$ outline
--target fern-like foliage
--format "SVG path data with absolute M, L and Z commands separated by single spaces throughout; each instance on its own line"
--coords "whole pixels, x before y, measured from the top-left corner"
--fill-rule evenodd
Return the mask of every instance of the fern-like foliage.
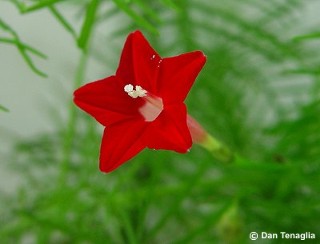
M 1 105 L 0 106 L 0 110 L 7 112 L 9 111 L 7 108 Z
M 13 45 L 16 46 L 20 53 L 22 57 L 31 69 L 37 74 L 41 76 L 46 77 L 46 74 L 37 68 L 34 64 L 30 56 L 30 54 L 32 54 L 41 58 L 46 58 L 46 55 L 34 48 L 22 42 L 19 37 L 17 33 L 5 22 L 0 18 L 0 29 L 4 32 L 9 34 L 9 37 L 4 36 L 0 35 L 0 43 L 5 44 Z
M 97 166 L 101 129 L 97 127 L 94 121 L 72 106 L 64 128 L 57 128 L 56 132 L 17 142 L 10 159 L 11 164 L 26 182 L 17 194 L 3 197 L 0 225 L 0 236 L 5 243 L 28 241 L 42 243 L 248 243 L 250 231 L 276 233 L 283 231 L 290 233 L 312 232 L 319 236 L 319 191 L 318 174 L 320 165 L 319 76 L 319 51 L 308 43 L 312 40 L 301 36 L 301 29 L 306 28 L 302 14 L 308 3 L 296 0 L 243 1 L 179 0 L 148 1 L 144 0 L 82 1 L 69 1 L 47 0 L 26 2 L 15 0 L 15 4 L 24 15 L 47 9 L 73 38 L 82 55 L 75 81 L 75 87 L 85 80 L 85 72 L 91 59 L 101 62 L 110 70 L 115 70 L 124 39 L 128 32 L 138 28 L 143 30 L 162 56 L 171 56 L 184 52 L 200 49 L 206 53 L 208 61 L 187 100 L 189 112 L 212 134 L 219 138 L 239 155 L 236 164 L 223 165 L 214 160 L 209 153 L 195 146 L 188 155 L 179 155 L 169 152 L 147 150 L 108 176 L 98 173 Z M 66 7 L 75 9 L 75 17 L 68 16 L 64 11 Z M 318 37 L 316 30 L 307 37 Z

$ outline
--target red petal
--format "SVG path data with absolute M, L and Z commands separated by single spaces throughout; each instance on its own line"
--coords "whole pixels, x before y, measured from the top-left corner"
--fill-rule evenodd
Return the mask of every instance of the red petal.
M 155 95 L 159 95 L 156 89 L 156 80 L 157 74 L 159 70 L 159 63 L 161 59 L 157 53 L 151 46 L 139 30 L 129 35 L 126 41 L 122 52 L 120 61 L 116 76 L 119 76 L 124 83 L 124 85 L 127 84 L 139 85 L 149 92 Z
M 192 141 L 191 136 L 186 122 L 187 116 L 186 107 L 182 102 L 181 104 L 168 106 L 162 111 L 155 121 L 151 122 L 145 134 L 144 140 L 146 141 L 147 147 L 154 149 L 160 149 L 173 150 L 181 153 L 185 153 L 192 145 Z
M 90 83 L 83 86 L 78 89 L 74 92 L 74 102 L 82 109 L 94 117 L 102 124 L 106 126 L 121 121 L 135 117 L 141 117 L 140 112 L 139 114 L 138 109 L 142 104 L 144 102 L 139 99 L 133 99 L 124 92 L 124 88 L 114 75 L 107 78 Z
M 101 147 L 100 152 L 100 170 L 104 172 L 110 172 L 112 171 L 130 159 L 146 147 L 141 139 L 141 135 L 142 135 L 146 126 L 145 122 L 141 120 L 131 120 L 116 124 L 106 127 L 103 135 Z
M 158 84 L 159 92 L 165 104 L 167 103 L 182 102 L 184 101 L 198 74 L 206 62 L 206 58 L 204 54 L 200 51 L 195 51 L 188 53 L 182 54 L 178 56 L 168 58 L 164 58 L 161 64 L 160 71 L 158 77 Z

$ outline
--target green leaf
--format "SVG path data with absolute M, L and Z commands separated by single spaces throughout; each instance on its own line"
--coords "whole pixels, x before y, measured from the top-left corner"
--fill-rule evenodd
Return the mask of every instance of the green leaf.
M 67 31 L 72 35 L 74 39 L 77 39 L 76 33 L 73 28 L 63 16 L 54 6 L 49 6 L 49 8 L 54 17 L 58 20 Z
M 0 104 L 0 110 L 5 112 L 9 112 L 9 110 L 5 107 Z
M 305 35 L 297 36 L 293 38 L 293 41 L 300 42 L 298 41 L 303 41 L 311 39 L 317 39 L 315 38 L 319 39 L 320 37 L 320 32 L 313 32 L 315 33 L 310 33 Z
M 139 25 L 142 27 L 146 28 L 146 29 L 155 34 L 158 34 L 158 30 L 144 18 L 142 17 L 130 8 L 129 7 L 124 1 L 118 0 L 113 0 L 114 3 L 123 11 L 129 16 Z
M 45 59 L 48 57 L 43 53 L 36 49 L 24 43 L 18 42 L 18 41 L 14 39 L 4 38 L 0 38 L 0 42 L 6 43 L 8 44 L 19 45 L 23 46 L 25 50 L 30 52 L 33 53 L 33 54 Z
M 97 12 L 100 0 L 92 0 L 89 4 L 87 8 L 87 10 L 84 22 L 83 23 L 80 35 L 78 41 L 78 46 L 83 49 L 85 50 L 87 47 L 88 42 L 92 32 L 96 17 L 96 12 Z
M 135 0 L 136 4 L 142 9 L 143 13 L 150 17 L 152 19 L 157 22 L 160 22 L 160 19 L 156 11 L 151 8 L 151 7 L 146 4 L 141 0 Z
M 172 9 L 179 10 L 180 10 L 179 6 L 171 0 L 161 0 L 163 3 L 165 5 L 172 8 Z
M 31 12 L 44 8 L 52 6 L 57 3 L 60 2 L 65 1 L 67 0 L 45 0 L 39 1 L 39 2 L 35 4 L 30 6 L 26 6 L 26 4 L 17 0 L 12 0 L 12 1 L 18 8 L 21 13 L 27 13 Z
M 13 39 L 4 38 L 0 38 L 1 42 L 15 45 L 19 51 L 21 55 L 30 68 L 37 74 L 43 77 L 47 77 L 47 75 L 35 66 L 31 58 L 28 54 L 28 51 L 42 58 L 46 58 L 46 56 L 42 53 L 31 47 L 26 45 L 22 42 L 21 42 L 19 37 L 17 33 L 7 24 L 1 19 L 0 20 L 0 28 L 7 32 L 11 35 Z

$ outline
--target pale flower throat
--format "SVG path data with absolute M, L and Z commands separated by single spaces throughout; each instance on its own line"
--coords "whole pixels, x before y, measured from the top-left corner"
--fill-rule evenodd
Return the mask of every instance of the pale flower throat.
M 132 84 L 128 84 L 124 86 L 124 91 L 131 97 L 135 99 L 140 97 L 141 98 L 145 100 L 145 104 L 139 108 L 139 111 L 145 119 L 147 121 L 154 121 L 159 115 L 162 112 L 163 108 L 163 103 L 161 98 L 154 96 L 148 92 L 140 86 L 136 85 L 134 90 L 134 86 Z

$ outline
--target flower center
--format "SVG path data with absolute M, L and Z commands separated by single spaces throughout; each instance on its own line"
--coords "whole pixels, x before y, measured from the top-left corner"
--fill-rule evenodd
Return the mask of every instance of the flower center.
M 124 91 L 131 97 L 133 98 L 142 97 L 146 96 L 147 91 L 142 88 L 142 87 L 137 85 L 135 88 L 135 91 L 133 85 L 129 84 L 124 87 Z
M 162 112 L 163 108 L 163 104 L 162 99 L 158 97 L 151 94 L 144 89 L 140 86 L 136 85 L 134 90 L 134 86 L 130 84 L 129 84 L 124 87 L 124 91 L 131 97 L 134 98 L 138 98 L 138 97 L 142 98 L 145 102 L 139 109 L 139 111 L 145 119 L 147 121 L 154 121 L 159 115 Z

